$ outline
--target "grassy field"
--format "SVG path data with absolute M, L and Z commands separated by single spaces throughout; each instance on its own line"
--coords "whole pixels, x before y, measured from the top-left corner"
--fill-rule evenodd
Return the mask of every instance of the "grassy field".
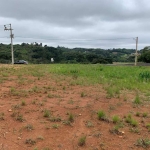
M 97 65 L 85 64 L 54 64 L 42 65 L 1 65 L 0 68 L 0 149 L 13 149 L 18 150 L 22 149 L 37 150 L 49 150 L 60 149 L 79 150 L 81 149 L 88 150 L 115 150 L 137 149 L 150 148 L 150 137 L 149 133 L 150 129 L 150 115 L 149 111 L 150 101 L 150 67 L 120 66 L 112 66 L 96 64 Z
M 30 75 L 38 77 L 44 76 L 46 74 L 54 74 L 57 76 L 69 76 L 74 78 L 77 79 L 73 84 L 86 85 L 97 84 L 101 84 L 105 86 L 108 86 L 110 90 L 116 90 L 115 89 L 119 91 L 125 89 L 132 90 L 136 90 L 140 92 L 144 92 L 148 93 L 150 88 L 150 83 L 149 85 L 150 77 L 150 68 L 148 67 L 122 66 L 116 66 L 98 65 L 94 65 L 88 64 L 90 65 L 72 64 L 53 64 L 51 65 L 36 65 L 20 66 L 19 65 L 17 69 L 13 67 L 7 68 L 9 67 L 1 67 L 0 70 L 1 74 L 0 75 L 1 76 L 0 81 L 1 82 L 6 79 L 6 77 L 15 75 L 20 76 Z

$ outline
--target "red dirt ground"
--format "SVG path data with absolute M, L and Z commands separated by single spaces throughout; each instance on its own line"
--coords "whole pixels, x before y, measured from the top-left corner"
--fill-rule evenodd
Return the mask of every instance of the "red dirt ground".
M 125 91 L 117 98 L 107 98 L 107 94 L 102 85 L 84 86 L 72 84 L 72 78 L 62 76 L 54 77 L 54 75 L 45 75 L 45 77 L 41 77 L 39 78 L 31 76 L 17 77 L 19 76 L 8 77 L 8 79 L 1 83 L 0 90 L 0 150 L 49 150 L 73 150 L 129 150 L 133 149 L 138 150 L 143 149 L 135 145 L 138 138 L 150 138 L 150 136 L 147 128 L 145 127 L 147 123 L 150 123 L 150 118 L 138 117 L 134 114 L 137 112 L 143 113 L 144 112 L 149 112 L 149 104 L 134 106 L 132 102 L 136 95 L 133 92 Z M 111 133 L 110 130 L 112 130 L 115 125 L 111 120 L 113 115 L 118 115 L 123 121 L 129 113 L 138 121 L 139 125 L 138 124 L 139 133 L 132 132 L 128 129 L 134 128 L 124 121 L 124 127 L 119 129 L 119 134 Z M 108 119 L 107 121 L 98 120 L 97 113 L 100 109 L 106 112 Z M 50 117 L 60 118 L 62 119 L 54 122 L 47 117 L 44 117 L 43 115 L 45 108 L 51 112 Z M 70 113 L 72 113 L 74 117 L 74 121 L 70 125 L 66 125 Z M 79 147 L 79 139 L 84 136 L 86 136 L 85 145 Z M 33 130 L 26 129 L 28 125 L 33 125 Z M 22 118 L 17 120 L 18 113 L 22 115 Z M 25 106 L 21 105 L 24 100 Z M 125 101 L 124 95 L 126 95 L 126 99 Z M 124 133 L 121 134 L 122 130 Z

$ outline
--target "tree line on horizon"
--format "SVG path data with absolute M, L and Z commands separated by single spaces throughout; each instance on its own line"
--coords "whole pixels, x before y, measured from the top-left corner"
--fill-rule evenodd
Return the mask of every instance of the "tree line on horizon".
M 58 46 L 56 47 L 48 46 L 46 45 L 42 46 L 42 43 L 39 44 L 35 42 L 35 44 L 30 44 L 26 43 L 18 44 L 14 45 L 14 57 L 15 61 L 20 60 L 26 60 L 30 63 L 37 64 L 46 64 L 51 63 L 51 58 L 55 59 L 54 60 L 54 63 L 82 63 L 89 64 L 87 63 L 96 64 L 98 63 L 103 64 L 110 64 L 114 62 L 134 62 L 135 54 L 134 56 L 135 50 L 135 49 L 118 48 L 108 49 L 107 50 L 99 48 L 70 48 Z M 11 63 L 11 45 L 9 44 L 2 44 L 1 42 L 0 47 L 0 63 L 4 63 L 8 64 Z M 146 50 L 141 50 L 142 53 L 139 60 L 142 61 L 144 60 L 143 52 L 147 54 L 149 51 L 149 61 L 150 59 L 150 51 Z

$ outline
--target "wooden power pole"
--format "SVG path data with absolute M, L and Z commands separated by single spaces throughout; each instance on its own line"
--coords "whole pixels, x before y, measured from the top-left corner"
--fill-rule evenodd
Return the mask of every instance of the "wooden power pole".
M 11 24 L 7 24 L 9 25 L 9 29 L 6 24 L 5 26 L 4 24 L 4 30 L 7 30 L 5 31 L 10 30 L 10 34 L 11 42 L 11 52 L 12 60 L 12 64 L 14 64 L 14 55 L 13 46 L 13 42 L 14 34 L 12 34 L 12 30 L 14 29 L 11 28 Z
M 138 37 L 136 37 L 136 46 L 135 59 L 135 66 L 137 66 L 137 62 L 138 52 L 137 54 L 138 46 Z

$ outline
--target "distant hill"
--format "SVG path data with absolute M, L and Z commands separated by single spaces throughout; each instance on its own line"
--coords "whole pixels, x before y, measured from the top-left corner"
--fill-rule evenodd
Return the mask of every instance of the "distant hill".
M 99 48 L 93 49 L 95 48 L 73 48 L 59 47 L 61 46 L 55 47 L 48 46 L 46 45 L 42 46 L 42 43 L 39 44 L 35 42 L 34 44 L 23 43 L 21 44 L 14 45 L 14 55 L 15 61 L 18 60 L 26 60 L 30 63 L 43 64 L 47 63 L 51 63 L 51 58 L 55 59 L 54 60 L 54 63 L 94 63 L 92 64 L 98 63 L 102 63 L 123 62 L 134 62 L 134 56 L 135 50 L 133 49 L 124 49 L 126 48 L 120 49 L 107 49 L 107 50 Z M 10 44 L 8 45 L 0 43 L 0 63 L 11 63 L 11 46 Z

